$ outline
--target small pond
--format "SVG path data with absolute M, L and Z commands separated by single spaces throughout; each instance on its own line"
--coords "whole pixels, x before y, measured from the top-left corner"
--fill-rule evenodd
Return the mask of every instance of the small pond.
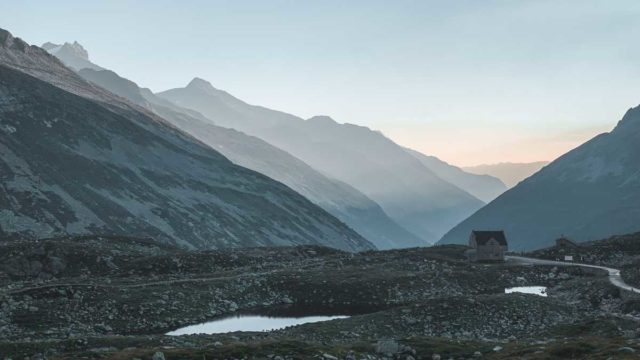
M 350 317 L 345 315 L 327 316 L 284 317 L 275 317 L 260 315 L 236 315 L 234 316 L 226 317 L 204 323 L 184 327 L 167 333 L 167 335 L 174 336 L 192 334 L 216 334 L 240 331 L 263 332 L 281 329 L 285 327 L 344 318 Z
M 167 335 L 173 336 L 193 334 L 219 334 L 239 331 L 256 332 L 266 332 L 281 329 L 286 327 L 331 320 L 347 318 L 351 316 L 372 313 L 383 309 L 385 307 L 344 305 L 337 306 L 317 305 L 288 305 L 253 309 L 218 318 L 207 322 L 186 326 L 167 333 Z
M 523 287 L 519 287 L 505 288 L 505 293 L 509 294 L 510 293 L 517 293 L 532 294 L 547 297 L 547 288 L 543 286 L 521 286 Z

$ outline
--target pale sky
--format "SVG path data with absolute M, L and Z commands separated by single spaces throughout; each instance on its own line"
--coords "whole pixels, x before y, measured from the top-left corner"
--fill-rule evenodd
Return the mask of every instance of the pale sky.
M 184 86 L 196 75 L 248 102 L 287 112 L 306 118 L 320 114 L 329 115 L 338 121 L 364 125 L 383 132 L 397 142 L 458 165 L 488 163 L 551 160 L 596 134 L 611 129 L 628 108 L 640 104 L 640 1 L 426 1 L 320 0 L 190 1 L 5 1 L 0 7 L 0 26 L 31 43 L 78 41 L 89 51 L 92 61 L 155 91 Z

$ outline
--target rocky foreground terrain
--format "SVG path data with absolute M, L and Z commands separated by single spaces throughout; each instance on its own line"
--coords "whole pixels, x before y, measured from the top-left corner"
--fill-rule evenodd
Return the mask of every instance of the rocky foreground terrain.
M 627 235 L 613 236 L 607 239 L 582 243 L 577 243 L 572 247 L 565 247 L 555 246 L 532 252 L 531 256 L 539 258 L 552 259 L 563 259 L 565 255 L 571 255 L 576 262 L 580 262 L 605 266 L 616 268 L 621 270 L 621 274 L 624 280 L 629 284 L 636 287 L 640 287 L 640 233 L 636 233 Z
M 604 272 L 576 267 L 524 266 L 513 263 L 469 264 L 464 257 L 465 247 L 455 245 L 387 251 L 372 251 L 354 254 L 321 247 L 256 248 L 218 251 L 185 251 L 147 239 L 111 237 L 85 237 L 30 241 L 7 241 L 0 243 L 0 359 L 68 359 L 83 358 L 146 359 L 291 359 L 295 358 L 342 359 L 457 359 L 638 358 L 640 354 L 640 295 L 623 291 L 610 284 Z M 352 315 L 348 318 L 292 327 L 268 333 L 248 332 L 214 335 L 164 336 L 167 331 L 233 314 L 271 314 L 276 313 Z M 548 297 L 503 293 L 506 287 L 531 285 L 548 286 Z M 624 248 L 623 264 L 616 262 L 616 255 L 604 256 L 603 264 L 621 266 L 640 254 L 637 249 Z

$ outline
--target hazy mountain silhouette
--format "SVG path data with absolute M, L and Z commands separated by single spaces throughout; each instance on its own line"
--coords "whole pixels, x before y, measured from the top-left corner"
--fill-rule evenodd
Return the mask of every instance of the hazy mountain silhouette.
M 151 237 L 192 248 L 209 248 L 305 244 L 319 244 L 347 250 L 370 250 L 374 246 L 337 219 L 288 187 L 263 175 L 234 164 L 220 154 L 151 112 L 86 81 L 41 48 L 29 45 L 0 29 L 0 91 L 3 101 L 0 106 L 0 236 L 44 237 L 63 234 L 111 233 Z
M 471 229 L 504 229 L 508 235 L 510 249 L 517 250 L 541 248 L 552 244 L 554 240 L 562 234 L 578 241 L 594 240 L 616 234 L 632 233 L 640 230 L 640 106 L 629 110 L 611 133 L 601 134 L 557 159 L 532 176 L 521 182 L 454 228 L 442 238 L 441 243 L 465 243 Z
M 427 167 L 437 174 L 441 178 L 449 182 L 466 191 L 484 202 L 489 202 L 507 190 L 506 185 L 498 178 L 488 175 L 479 175 L 466 172 L 460 168 L 449 164 L 433 156 L 426 155 L 414 150 L 406 148 L 406 150 L 418 159 Z
M 61 60 L 62 60 L 65 65 L 75 70 L 80 70 L 86 68 L 97 70 L 103 69 L 90 61 L 88 52 L 77 41 L 72 43 L 65 43 L 61 45 L 55 44 L 48 42 L 42 45 L 43 48 Z
M 524 163 L 504 163 L 480 165 L 468 167 L 462 167 L 463 170 L 470 173 L 482 175 L 488 175 L 493 176 L 501 180 L 506 186 L 510 188 L 532 175 L 548 164 L 550 162 L 544 161 L 538 161 L 540 162 Z
M 316 169 L 357 189 L 382 206 L 385 212 L 406 229 L 428 241 L 433 241 L 453 226 L 482 206 L 482 201 L 439 177 L 401 147 L 378 132 L 359 126 L 348 124 L 339 124 L 329 117 L 321 116 L 305 120 L 292 115 L 258 106 L 250 105 L 221 90 L 216 89 L 204 80 L 196 78 L 185 87 L 158 93 L 159 96 L 176 104 L 199 112 L 219 125 L 233 128 L 259 137 L 299 158 Z
M 330 179 L 288 153 L 275 147 L 260 139 L 235 130 L 217 126 L 200 114 L 177 106 L 168 101 L 156 96 L 147 89 L 141 89 L 134 83 L 108 70 L 97 71 L 83 68 L 79 73 L 84 78 L 114 93 L 151 110 L 221 153 L 235 163 L 266 175 L 287 185 L 337 217 L 372 242 L 380 249 L 428 245 L 426 243 L 397 224 L 386 215 L 379 205 L 352 187 L 339 181 Z

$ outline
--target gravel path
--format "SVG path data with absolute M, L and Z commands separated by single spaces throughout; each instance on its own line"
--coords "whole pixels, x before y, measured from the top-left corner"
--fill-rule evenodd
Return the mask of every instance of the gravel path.
M 577 266 L 600 269 L 607 271 L 611 283 L 618 288 L 636 293 L 640 293 L 640 289 L 629 285 L 622 279 L 620 270 L 603 266 L 570 262 L 566 262 L 534 258 L 515 256 L 504 256 L 507 261 L 527 264 L 536 265 L 544 265 L 567 266 Z

